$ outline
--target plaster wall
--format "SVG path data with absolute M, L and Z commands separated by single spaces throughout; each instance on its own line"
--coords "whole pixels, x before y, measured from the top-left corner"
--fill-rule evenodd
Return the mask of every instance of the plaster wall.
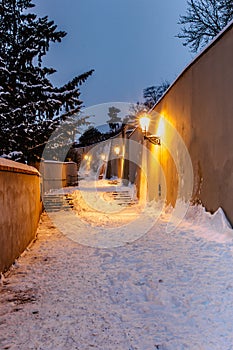
M 77 183 L 78 178 L 77 175 L 77 164 L 74 162 L 67 162 L 51 161 L 47 160 L 40 163 L 40 173 L 42 174 L 43 182 L 43 192 L 45 193 L 50 191 L 50 190 L 62 188 L 67 186 L 71 186 Z
M 219 37 L 188 66 L 154 108 L 152 115 L 154 120 L 150 129 L 151 134 L 156 134 L 157 130 L 156 120 L 160 118 L 157 113 L 163 116 L 178 131 L 186 146 L 191 158 L 194 174 L 194 186 L 192 196 L 193 202 L 201 202 L 210 213 L 221 207 L 233 225 L 233 106 L 233 22 Z M 176 200 L 179 180 L 179 172 L 170 151 L 177 151 L 169 138 L 169 134 L 163 136 L 163 144 L 169 145 L 163 149 L 161 162 L 166 179 L 167 199 L 168 203 L 174 204 Z M 184 167 L 188 163 L 183 162 Z
M 0 272 L 7 270 L 14 261 L 26 248 L 30 242 L 34 239 L 36 232 L 42 208 L 42 205 L 40 191 L 40 177 L 39 173 L 35 168 L 8 160 L 0 159 L 0 208 L 1 212 L 0 219 Z

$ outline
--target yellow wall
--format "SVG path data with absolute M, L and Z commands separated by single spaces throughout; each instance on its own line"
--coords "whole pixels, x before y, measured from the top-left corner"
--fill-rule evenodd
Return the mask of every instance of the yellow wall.
M 48 192 L 53 189 L 57 189 L 75 184 L 77 181 L 77 164 L 74 162 L 66 162 L 44 160 L 40 164 L 39 170 L 42 175 L 43 181 L 43 191 L 44 193 Z
M 42 208 L 42 204 L 40 196 L 40 177 L 38 172 L 35 168 L 22 164 L 0 158 L 0 208 L 1 212 L 0 221 L 0 272 L 4 271 L 9 268 L 14 261 L 25 249 L 35 236 Z
M 233 23 L 203 52 L 184 71 L 154 108 L 152 115 L 153 122 L 150 129 L 151 134 L 157 133 L 159 115 L 163 115 L 168 122 L 178 131 L 186 146 L 191 158 L 194 174 L 194 187 L 191 199 L 196 202 L 201 201 L 208 211 L 214 211 L 221 206 L 233 224 L 233 97 Z M 167 194 L 167 202 L 175 203 L 177 194 L 180 172 L 185 172 L 188 163 L 187 154 L 180 155 L 180 146 L 166 129 L 163 141 L 163 168 L 166 176 Z M 189 181 L 187 174 L 185 180 Z

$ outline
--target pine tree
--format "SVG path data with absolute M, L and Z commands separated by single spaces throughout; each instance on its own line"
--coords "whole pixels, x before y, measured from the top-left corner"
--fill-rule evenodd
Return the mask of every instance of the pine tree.
M 101 141 L 103 141 L 104 137 L 104 133 L 103 135 L 97 128 L 91 126 L 80 136 L 79 141 L 82 146 L 86 146 L 97 143 Z
M 122 121 L 120 117 L 118 117 L 118 113 L 122 112 L 117 108 L 113 106 L 111 107 L 109 107 L 109 113 L 108 111 L 109 120 L 107 122 L 109 125 L 111 131 L 114 132 L 116 132 L 118 128 L 119 129 L 121 121 Z
M 42 65 L 43 56 L 48 52 L 51 42 L 60 42 L 66 34 L 64 31 L 58 31 L 56 25 L 46 17 L 40 18 L 29 11 L 34 7 L 30 0 L 0 0 L 0 141 L 0 154 L 8 154 L 13 151 L 21 151 L 28 163 L 40 157 L 49 138 L 59 125 L 66 123 L 64 136 L 59 135 L 59 140 L 64 142 L 73 141 L 74 125 L 85 121 L 81 119 L 72 120 L 79 112 L 82 106 L 79 88 L 93 72 L 92 70 L 75 77 L 64 86 L 56 87 L 51 83 L 49 76 L 57 71 L 52 68 L 47 68 Z

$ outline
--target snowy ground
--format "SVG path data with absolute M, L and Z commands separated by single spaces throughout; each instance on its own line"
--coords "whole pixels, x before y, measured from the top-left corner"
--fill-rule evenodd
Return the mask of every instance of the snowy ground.
M 38 231 L 38 239 L 23 255 L 5 276 L 2 282 L 0 297 L 0 349 L 24 350 L 33 349 L 49 350 L 62 349 L 137 350 L 150 350 L 154 349 L 173 350 L 191 349 L 196 350 L 233 350 L 233 231 L 229 228 L 221 210 L 212 216 L 199 207 L 190 208 L 185 218 L 175 231 L 168 233 L 166 228 L 169 217 L 169 210 L 162 213 L 155 226 L 137 240 L 118 247 L 102 249 L 79 244 L 61 233 L 47 215 L 43 213 Z M 93 210 L 89 217 L 86 209 L 77 213 L 93 224 Z M 115 223 L 114 223 L 120 231 L 122 226 Z

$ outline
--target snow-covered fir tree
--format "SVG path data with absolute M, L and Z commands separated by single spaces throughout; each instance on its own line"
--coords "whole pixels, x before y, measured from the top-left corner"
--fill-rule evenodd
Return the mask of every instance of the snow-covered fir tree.
M 58 142 L 67 141 L 73 142 L 74 128 L 75 123 L 80 124 L 85 120 L 76 118 L 74 124 L 72 117 L 77 115 L 82 106 L 79 87 L 93 73 L 93 69 L 76 77 L 63 86 L 57 87 L 50 82 L 50 75 L 55 73 L 55 69 L 43 66 L 42 61 L 43 57 L 48 52 L 51 42 L 60 42 L 67 33 L 58 30 L 56 25 L 46 17 L 41 18 L 30 12 L 34 5 L 30 0 L 0 0 L 0 7 L 0 155 L 23 154 L 23 159 L 29 163 L 40 158 L 44 148 L 50 136 L 57 127 L 66 123 L 58 138 Z

